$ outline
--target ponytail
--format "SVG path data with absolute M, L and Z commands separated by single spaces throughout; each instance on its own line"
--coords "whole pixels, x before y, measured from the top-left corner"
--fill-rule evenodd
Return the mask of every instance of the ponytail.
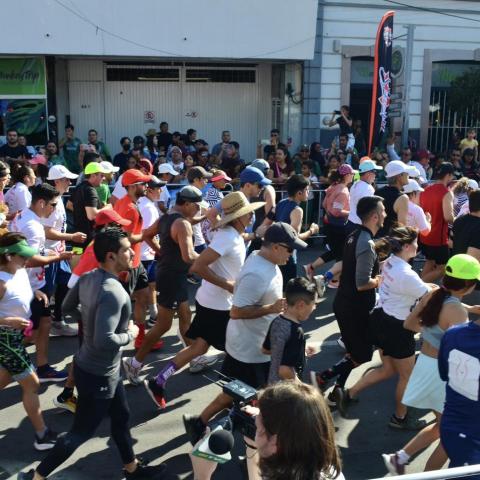
M 391 254 L 396 254 L 401 252 L 404 245 L 412 244 L 418 238 L 418 231 L 412 227 L 405 227 L 397 223 L 396 225 L 392 227 L 388 236 L 379 239 L 375 241 L 375 250 L 381 262 Z

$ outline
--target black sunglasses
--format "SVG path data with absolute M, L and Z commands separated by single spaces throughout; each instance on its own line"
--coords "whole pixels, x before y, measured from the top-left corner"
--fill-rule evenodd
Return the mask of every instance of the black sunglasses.
M 294 248 L 291 247 L 282 243 L 277 244 L 284 248 L 289 252 L 287 253 L 293 253 L 294 249 Z

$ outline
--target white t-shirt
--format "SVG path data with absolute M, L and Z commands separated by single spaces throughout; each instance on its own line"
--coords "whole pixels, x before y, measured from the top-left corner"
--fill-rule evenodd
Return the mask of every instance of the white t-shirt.
M 17 182 L 7 191 L 4 197 L 4 202 L 8 205 L 9 209 L 9 213 L 13 213 L 29 208 L 31 204 L 32 197 L 30 192 L 25 184 L 21 182 Z
M 467 214 L 470 213 L 469 206 L 469 201 L 467 200 L 462 206 L 460 209 L 459 214 L 458 212 L 457 218 L 459 217 Z
M 232 303 L 237 307 L 241 307 L 258 305 L 259 306 L 271 304 L 282 298 L 283 280 L 281 272 L 277 265 L 270 262 L 260 255 L 258 251 L 254 251 L 247 259 L 236 281 Z M 270 356 L 262 353 L 262 346 L 271 323 L 277 314 L 273 313 L 256 319 L 243 320 L 239 319 L 229 321 L 226 334 L 226 352 L 237 360 L 246 363 L 262 363 L 270 361 Z
M 45 227 L 50 227 L 59 232 L 64 233 L 66 232 L 66 213 L 65 209 L 64 204 L 61 198 L 59 196 L 55 209 L 49 217 L 45 218 L 41 218 L 40 221 Z M 65 242 L 61 240 L 52 240 L 46 239 L 45 244 L 46 249 L 51 250 L 57 253 L 61 253 L 65 251 Z
M 352 186 L 350 190 L 350 210 L 348 220 L 356 224 L 360 224 L 362 223 L 356 212 L 357 205 L 360 199 L 367 196 L 374 196 L 374 189 L 371 185 L 366 182 L 362 180 L 357 180 Z
M 227 280 L 235 281 L 237 278 L 244 263 L 246 252 L 245 243 L 241 235 L 231 226 L 227 226 L 216 231 L 209 246 L 213 250 L 221 256 L 208 267 L 217 275 Z M 232 305 L 233 295 L 226 290 L 211 283 L 203 279 L 196 295 L 196 301 L 204 307 L 222 311 L 229 311 Z
M 421 184 L 425 183 L 427 180 L 427 176 L 426 172 L 424 168 L 419 162 L 415 161 L 411 161 L 410 160 L 409 165 L 414 167 L 419 171 L 420 175 Z
M 29 245 L 37 250 L 40 255 L 45 255 L 45 244 L 46 240 L 44 228 L 39 217 L 29 208 L 22 211 L 20 215 L 14 220 L 16 230 L 25 236 Z M 33 268 L 26 268 L 32 290 L 37 290 L 41 288 L 45 285 L 45 267 L 35 267 Z
M 167 209 L 170 208 L 170 194 L 168 189 L 165 185 L 165 187 L 162 187 L 158 203 L 162 202 L 165 204 L 164 205 Z M 161 210 L 160 212 L 160 216 L 161 218 L 164 214 Z
M 137 203 L 137 205 L 143 220 L 143 229 L 146 229 L 153 225 L 160 216 L 160 212 L 156 204 L 145 196 L 140 198 Z M 155 252 L 144 240 L 141 245 L 141 260 L 144 261 L 153 260 L 155 257 Z
M 416 204 L 409 200 L 408 206 L 407 217 L 407 226 L 417 228 L 420 232 L 425 230 L 429 228 L 429 224 L 426 218 L 425 214 L 423 210 L 420 206 Z
M 418 275 L 406 261 L 395 255 L 391 255 L 384 263 L 382 269 L 382 276 L 379 291 L 379 296 L 378 307 L 382 307 L 386 314 L 394 317 L 400 321 L 404 321 L 410 313 L 412 307 L 419 298 L 429 291 L 428 285 L 422 281 Z
M 127 193 L 126 189 L 122 185 L 122 181 L 123 175 L 124 174 L 120 175 L 116 183 L 115 184 L 114 189 L 112 192 L 112 196 L 114 196 L 118 199 L 123 198 Z

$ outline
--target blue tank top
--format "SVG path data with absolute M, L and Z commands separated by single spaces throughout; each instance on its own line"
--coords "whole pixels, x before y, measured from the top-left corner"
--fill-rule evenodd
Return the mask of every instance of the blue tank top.
M 426 341 L 435 348 L 439 349 L 442 338 L 445 332 L 438 324 L 428 327 L 424 327 L 422 334 L 425 341 Z M 461 305 L 461 301 L 457 297 L 449 296 L 444 300 L 443 305 L 456 303 Z
M 288 199 L 281 200 L 277 205 L 275 209 L 275 220 L 278 222 L 284 222 L 288 224 L 291 224 L 290 214 L 298 205 L 295 201 Z

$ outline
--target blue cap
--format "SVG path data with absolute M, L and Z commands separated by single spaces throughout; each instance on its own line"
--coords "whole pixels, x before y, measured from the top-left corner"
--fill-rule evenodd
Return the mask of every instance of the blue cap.
M 240 177 L 240 183 L 257 183 L 263 186 L 269 185 L 273 182 L 266 178 L 262 171 L 257 168 L 250 166 L 248 166 L 241 172 Z

